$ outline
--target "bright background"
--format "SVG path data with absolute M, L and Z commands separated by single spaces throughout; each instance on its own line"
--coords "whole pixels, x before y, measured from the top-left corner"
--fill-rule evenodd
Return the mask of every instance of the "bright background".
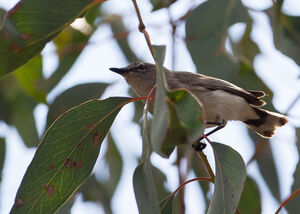
M 102 98 L 113 96 L 127 96 L 128 87 L 122 77 L 109 71 L 108 67 L 122 67 L 126 65 L 126 61 L 119 49 L 108 26 L 102 25 L 91 38 L 91 44 L 84 51 L 71 70 L 49 95 L 46 100 L 51 103 L 57 95 L 66 89 L 80 83 L 97 82 L 95 81 L 113 83 L 103 94 Z M 260 76 L 274 93 L 273 103 L 277 110 L 284 113 L 300 91 L 299 68 L 291 59 L 283 55 L 274 48 L 271 29 L 268 19 L 262 12 L 250 12 L 255 21 L 252 37 L 260 47 L 262 54 L 256 56 L 254 63 L 255 69 Z M 133 104 L 126 105 L 117 117 L 112 127 L 113 135 L 124 160 L 124 171 L 113 201 L 113 212 L 118 213 L 138 213 L 133 190 L 132 181 L 133 172 L 137 164 L 137 158 L 141 153 L 141 139 L 139 126 L 131 122 L 134 113 Z M 29 149 L 25 147 L 15 128 L 7 126 L 0 121 L 0 136 L 5 137 L 7 141 L 7 149 L 3 180 L 0 187 L 0 213 L 7 214 L 13 204 L 16 193 L 26 169 L 34 155 L 35 149 Z M 279 129 L 276 135 L 271 141 L 271 146 L 275 157 L 275 161 L 279 174 L 280 188 L 283 198 L 290 194 L 289 189 L 293 182 L 292 177 L 298 158 L 295 142 L 295 133 L 294 126 L 300 126 L 300 101 L 293 108 L 290 113 L 293 117 L 289 124 Z M 131 45 L 138 57 L 148 62 L 153 62 L 143 36 L 137 29 L 138 23 L 131 0 L 109 0 L 102 5 L 108 13 L 121 14 L 128 29 L 132 30 L 129 39 Z M 144 21 L 154 44 L 167 44 L 167 50 L 165 62 L 165 66 L 171 68 L 171 30 L 168 24 L 169 18 L 166 10 L 160 10 L 151 14 L 151 4 L 147 1 L 138 1 Z M 230 122 L 224 129 L 213 135 L 211 139 L 231 146 L 241 154 L 246 163 L 251 157 L 254 148 L 248 136 L 246 126 L 239 122 Z M 252 163 L 248 168 L 248 172 L 257 182 L 261 191 L 262 209 L 264 214 L 274 213 L 279 205 L 273 198 L 258 171 L 256 163 Z M 187 214 L 204 213 L 205 205 L 201 203 L 203 196 L 197 184 L 191 182 L 186 188 Z M 173 155 L 168 161 L 154 154 L 151 158 L 153 164 L 169 176 L 167 186 L 174 191 L 178 185 L 176 168 L 171 165 L 175 158 Z M 176 70 L 183 70 L 195 72 L 195 67 L 183 41 L 178 40 L 176 52 L 177 59 L 175 66 Z M 43 51 L 44 61 L 44 74 L 47 78 L 54 70 L 58 62 L 53 44 L 49 43 Z M 72 214 L 88 213 L 104 213 L 100 205 L 90 202 L 84 204 L 79 194 L 72 210 Z M 175 19 L 181 16 L 193 5 L 200 4 L 201 0 L 179 0 L 171 6 L 171 14 Z M 39 104 L 34 111 L 38 129 L 40 135 L 44 132 L 46 116 L 48 108 L 45 104 Z M 283 6 L 284 12 L 293 15 L 300 15 L 300 0 L 286 0 Z M 271 6 L 271 0 L 243 0 L 244 4 L 251 8 L 264 9 Z M 230 32 L 234 39 L 239 39 L 245 27 L 243 24 L 236 24 L 230 28 Z M 17 0 L 0 0 L 0 7 L 8 10 L 16 4 Z M 204 150 L 208 156 L 212 166 L 214 165 L 210 148 Z M 95 168 L 106 168 L 101 162 L 101 153 Z M 177 31 L 184 36 L 185 32 L 184 24 Z M 97 175 L 97 178 L 105 179 L 103 175 Z M 78 21 L 74 26 L 81 27 Z M 195 177 L 191 173 L 190 178 Z M 157 23 L 161 24 L 156 28 Z

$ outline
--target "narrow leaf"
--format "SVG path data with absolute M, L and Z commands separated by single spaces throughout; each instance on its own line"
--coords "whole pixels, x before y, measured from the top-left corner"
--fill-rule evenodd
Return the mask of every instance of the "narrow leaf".
M 155 189 L 150 161 L 148 160 L 144 160 L 146 161 L 137 166 L 134 173 L 133 178 L 133 183 L 136 200 L 138 205 L 139 213 L 142 214 L 160 214 L 159 203 Z
M 240 213 L 247 214 L 260 214 L 261 212 L 261 199 L 259 190 L 258 186 L 255 181 L 251 177 L 247 176 L 243 192 L 241 196 L 241 197 L 238 208 Z
M 224 213 L 228 213 L 232 214 L 235 213 L 241 196 L 243 188 L 246 178 L 246 168 L 243 160 L 239 153 L 238 153 L 230 147 L 225 145 L 213 142 L 212 145 L 214 152 L 216 169 L 215 186 L 214 193 L 210 204 L 208 210 L 208 214 Z
M 115 97 L 102 100 L 92 100 L 75 107 L 70 110 L 58 118 L 50 127 L 46 132 L 26 172 L 16 196 L 15 203 L 10 213 L 55 213 L 58 209 L 86 179 L 91 173 L 100 150 L 101 144 L 119 111 L 123 106 L 132 101 L 128 98 L 122 97 Z

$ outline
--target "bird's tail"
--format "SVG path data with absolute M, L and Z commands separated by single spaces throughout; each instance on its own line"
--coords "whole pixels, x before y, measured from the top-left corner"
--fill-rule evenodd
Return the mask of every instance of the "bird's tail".
M 277 113 L 269 111 L 252 106 L 252 107 L 259 118 L 257 119 L 250 119 L 243 121 L 245 123 L 256 132 L 261 136 L 265 138 L 271 138 L 275 133 L 275 129 L 284 125 L 288 122 L 288 120 L 284 115 Z

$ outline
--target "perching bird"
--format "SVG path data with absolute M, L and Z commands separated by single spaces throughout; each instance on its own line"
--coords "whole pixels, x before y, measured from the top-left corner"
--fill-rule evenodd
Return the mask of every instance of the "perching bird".
M 265 96 L 264 91 L 245 90 L 229 82 L 216 78 L 196 73 L 177 71 L 171 71 L 166 68 L 164 68 L 165 75 L 168 89 L 173 90 L 181 88 L 187 89 L 195 95 L 196 95 L 202 104 L 204 113 L 206 120 L 207 127 L 218 125 L 224 126 L 228 120 L 236 120 L 244 122 L 246 124 L 262 137 L 269 138 L 273 136 L 276 128 L 285 125 L 288 121 L 284 115 L 258 108 L 266 104 L 261 98 Z M 156 83 L 156 68 L 155 64 L 139 62 L 135 62 L 123 68 L 110 68 L 110 70 L 122 75 L 139 96 L 147 96 Z

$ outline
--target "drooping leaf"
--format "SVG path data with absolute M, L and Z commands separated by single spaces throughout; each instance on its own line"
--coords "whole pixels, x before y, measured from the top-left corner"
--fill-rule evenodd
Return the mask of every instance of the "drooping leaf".
M 76 0 L 72 1 L 72 4 L 66 3 L 62 4 L 61 1 L 55 0 L 44 1 L 42 0 L 23 0 L 16 4 L 8 13 L 2 27 L 0 30 L 0 48 L 0 61 L 2 62 L 0 66 L 0 77 L 10 72 L 24 64 L 31 58 L 41 51 L 47 42 L 54 38 L 61 30 L 69 25 L 73 20 L 81 15 L 89 8 L 105 0 Z
M 0 138 L 0 183 L 1 185 L 2 177 L 2 172 L 4 164 L 6 151 L 6 147 L 5 140 L 4 138 Z
M 211 145 L 214 151 L 216 171 L 215 184 L 214 193 L 209 206 L 207 214 L 226 213 L 235 213 L 242 193 L 243 188 L 246 178 L 246 168 L 243 160 L 239 153 L 238 153 L 230 147 L 225 145 L 213 142 Z
M 300 188 L 300 162 L 299 159 L 295 169 L 293 177 L 294 177 L 294 181 L 291 188 L 291 192 L 293 192 Z M 291 200 L 288 203 L 285 207 L 288 211 L 290 213 L 297 213 L 299 209 L 300 199 L 298 194 L 296 197 L 295 197 Z M 300 128 L 296 128 L 296 135 L 297 139 L 296 144 L 297 145 L 298 157 L 300 156 Z
M 261 199 L 259 190 L 258 186 L 255 181 L 251 177 L 247 176 L 243 192 L 241 196 L 241 197 L 238 208 L 240 213 L 247 214 L 260 214 L 261 212 Z
M 133 183 L 135 195 L 139 211 L 140 214 L 160 214 L 159 202 L 157 197 L 157 193 L 156 193 L 154 184 L 150 160 L 146 159 L 145 161 L 138 165 L 136 169 L 135 170 L 133 177 Z
M 49 107 L 49 110 L 47 116 L 47 123 L 46 127 L 49 127 L 51 124 L 56 118 L 67 110 L 86 101 L 91 99 L 95 99 L 99 98 L 104 91 L 108 85 L 105 83 L 87 83 L 85 84 L 80 84 L 68 89 L 59 95 L 53 102 Z
M 256 144 L 256 145 L 261 144 L 263 144 L 262 148 L 256 157 L 257 162 L 259 171 L 260 171 L 262 176 L 270 190 L 272 194 L 277 201 L 281 201 L 279 181 L 278 174 L 274 160 L 274 156 L 270 146 L 270 142 L 266 139 L 262 139 L 257 136 L 256 134 L 252 133 L 250 135 Z
M 43 76 L 43 72 L 42 57 L 41 55 L 37 55 L 26 63 L 26 64 L 16 70 L 15 75 L 20 85 L 26 93 L 38 102 L 41 102 L 46 103 L 46 92 L 43 88 L 42 84 L 44 79 Z
M 168 114 L 169 116 L 168 108 L 167 104 L 165 100 L 166 95 L 165 82 L 165 78 L 163 70 L 163 64 L 165 52 L 165 46 L 155 46 L 155 51 L 158 56 L 156 60 L 157 65 L 156 86 L 155 102 L 154 107 L 154 116 L 152 121 L 151 138 L 151 139 L 153 150 L 159 153 L 160 151 L 161 146 L 165 137 L 166 137 L 168 124 Z
M 32 161 L 27 170 L 17 193 L 11 213 L 54 213 L 73 193 L 87 178 L 90 174 L 92 170 L 99 153 L 101 144 L 113 121 L 122 107 L 133 100 L 129 98 L 121 97 L 114 97 L 103 100 L 91 100 L 73 108 L 58 118 L 50 127 L 46 132 L 36 152 Z

